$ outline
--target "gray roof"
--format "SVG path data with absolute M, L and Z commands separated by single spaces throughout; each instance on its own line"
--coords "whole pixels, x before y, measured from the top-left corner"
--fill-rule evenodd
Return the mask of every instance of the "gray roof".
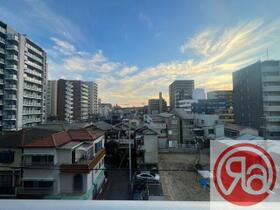
M 103 121 L 99 121 L 92 124 L 92 125 L 97 128 L 104 131 L 108 131 L 108 130 L 112 129 L 112 125 Z
M 175 113 L 179 118 L 184 119 L 194 119 L 194 115 L 192 114 L 186 113 L 184 110 L 178 109 L 175 111 Z

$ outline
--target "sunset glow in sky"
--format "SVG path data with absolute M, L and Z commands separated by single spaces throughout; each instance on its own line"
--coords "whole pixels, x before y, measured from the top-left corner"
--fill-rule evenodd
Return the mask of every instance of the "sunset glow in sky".
M 95 80 L 99 86 L 99 95 L 103 101 L 121 105 L 127 104 L 136 106 L 146 104 L 148 98 L 157 97 L 159 91 L 163 91 L 163 96 L 168 100 L 168 85 L 176 79 L 195 79 L 195 87 L 204 88 L 208 91 L 219 89 L 230 89 L 232 85 L 232 72 L 248 64 L 267 58 L 267 48 L 269 59 L 280 59 L 280 22 L 279 15 L 280 1 L 257 0 L 259 1 L 241 0 L 232 1 L 212 0 L 191 1 L 187 0 L 154 1 L 144 0 L 135 1 L 127 0 L 81 0 L 77 1 L 61 0 L 0 0 L 0 19 L 18 31 L 25 34 L 31 39 L 43 47 L 48 52 L 49 74 L 49 79 L 65 78 L 70 79 Z

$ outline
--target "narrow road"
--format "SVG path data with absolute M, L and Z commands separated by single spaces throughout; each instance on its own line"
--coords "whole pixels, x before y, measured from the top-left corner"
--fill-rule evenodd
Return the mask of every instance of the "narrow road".
M 130 200 L 131 198 L 130 194 L 129 179 L 129 173 L 128 171 L 124 171 L 120 168 L 119 170 L 111 170 L 113 171 L 108 170 L 108 186 L 105 191 L 102 199 L 107 200 Z

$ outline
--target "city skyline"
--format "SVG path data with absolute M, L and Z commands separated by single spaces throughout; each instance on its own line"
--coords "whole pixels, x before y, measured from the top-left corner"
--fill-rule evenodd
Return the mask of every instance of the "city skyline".
M 277 37 L 280 33 L 280 21 L 277 17 L 279 2 L 271 0 L 269 5 L 264 1 L 260 1 L 256 4 L 241 1 L 231 2 L 220 1 L 214 2 L 206 1 L 202 4 L 186 1 L 159 2 L 137 1 L 132 3 L 128 1 L 114 2 L 89 1 L 77 2 L 36 1 L 32 0 L 22 1 L 11 0 L 13 1 L 2 1 L 0 7 L 0 19 L 42 46 L 48 54 L 49 78 L 57 80 L 61 78 L 70 79 L 93 80 L 98 83 L 101 97 L 103 101 L 121 105 L 126 104 L 138 106 L 157 96 L 158 92 L 163 91 L 163 97 L 168 101 L 168 86 L 176 79 L 187 79 L 195 80 L 195 88 L 203 88 L 207 90 L 232 89 L 232 72 L 237 70 L 260 59 L 280 59 L 279 47 L 280 41 Z M 238 6 L 242 3 L 242 8 Z

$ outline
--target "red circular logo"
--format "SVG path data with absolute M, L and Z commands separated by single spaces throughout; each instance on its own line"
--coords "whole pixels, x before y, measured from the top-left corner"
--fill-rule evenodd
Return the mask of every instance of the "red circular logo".
M 271 156 L 262 148 L 254 144 L 246 143 L 241 143 L 229 147 L 222 152 L 218 157 L 214 165 L 213 176 L 214 185 L 221 196 L 226 200 L 234 204 L 241 206 L 248 206 L 256 204 L 262 201 L 269 196 L 275 185 L 276 179 L 276 171 L 274 162 Z

